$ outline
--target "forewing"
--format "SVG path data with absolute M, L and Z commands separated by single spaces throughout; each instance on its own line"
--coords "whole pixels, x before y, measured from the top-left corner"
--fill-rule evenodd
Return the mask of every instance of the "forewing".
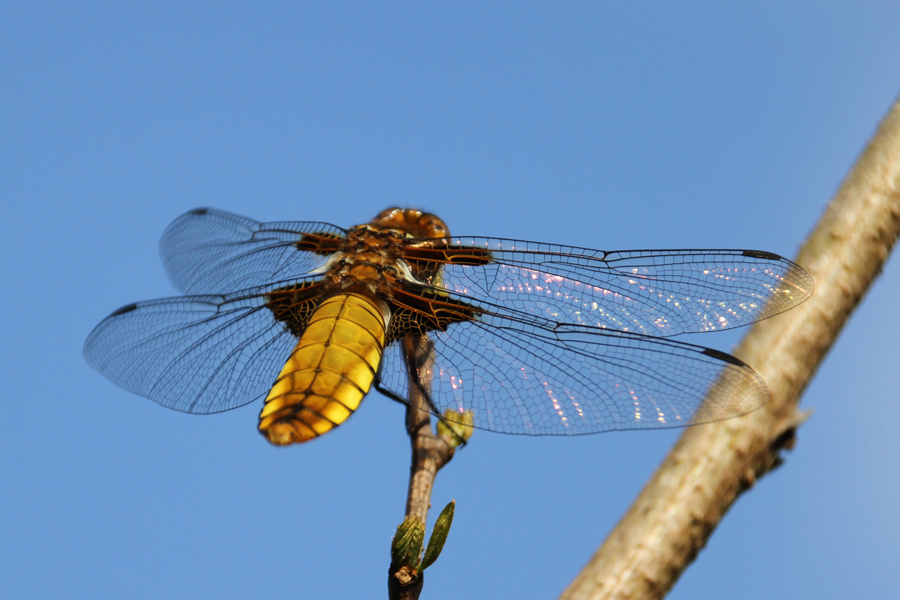
M 221 294 L 302 277 L 322 269 L 328 257 L 325 253 L 301 250 L 295 245 L 302 239 L 342 239 L 346 233 L 343 229 L 326 223 L 304 222 L 280 222 L 264 223 L 216 209 L 202 208 L 193 210 L 179 217 L 168 226 L 160 242 L 160 254 L 169 278 L 177 289 L 186 294 Z
M 231 409 L 254 401 L 267 393 L 297 341 L 265 306 L 264 290 L 250 291 L 222 296 L 189 296 L 140 302 L 119 309 L 99 324 L 88 337 L 84 347 L 85 359 L 103 375 L 125 389 L 149 398 L 167 407 L 190 413 L 211 413 Z
M 765 384 L 751 368 L 731 356 L 701 347 L 659 338 L 575 325 L 546 328 L 535 325 L 528 320 L 486 313 L 478 320 L 451 325 L 447 330 L 428 333 L 434 344 L 434 368 L 415 375 L 429 389 L 435 412 L 472 410 L 476 427 L 505 433 L 539 435 L 579 435 L 614 430 L 667 428 L 718 420 L 748 413 L 764 404 L 769 397 Z M 402 399 L 407 397 L 408 383 L 401 343 L 386 349 L 380 384 Z
M 808 298 L 813 289 L 812 279 L 803 269 L 786 259 L 772 253 L 743 250 L 643 250 L 610 252 L 540 243 L 488 238 L 456 238 L 444 249 L 417 249 L 417 256 L 443 265 L 442 286 L 468 299 L 507 306 L 542 320 L 665 337 L 686 333 L 716 331 L 746 325 L 789 309 Z M 484 264 L 453 264 L 454 249 L 481 248 Z M 462 263 L 470 262 L 465 252 L 456 252 Z

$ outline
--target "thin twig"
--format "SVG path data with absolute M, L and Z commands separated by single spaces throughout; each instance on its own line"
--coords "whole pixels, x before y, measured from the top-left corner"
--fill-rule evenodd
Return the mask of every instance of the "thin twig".
M 453 457 L 454 449 L 444 438 L 435 434 L 432 428 L 429 409 L 431 404 L 425 395 L 430 389 L 430 379 L 426 379 L 432 370 L 433 358 L 432 344 L 428 341 L 424 344 L 417 344 L 416 353 L 417 371 L 420 375 L 418 382 L 410 381 L 406 422 L 412 448 L 412 458 L 406 512 L 407 517 L 414 515 L 426 523 L 434 480 L 437 472 Z
M 412 452 L 408 493 L 405 518 L 415 516 L 425 523 L 431 503 L 431 495 L 435 478 L 438 471 L 451 460 L 454 454 L 453 446 L 432 430 L 429 409 L 431 405 L 427 397 L 430 390 L 430 375 L 433 363 L 433 345 L 428 339 L 409 336 L 404 340 L 406 355 L 413 358 L 415 364 L 410 370 L 410 376 L 406 420 L 407 431 L 410 437 Z M 402 567 L 398 572 L 389 574 L 389 595 L 392 600 L 414 600 L 418 598 L 423 585 L 423 573 Z
M 768 383 L 772 399 L 767 406 L 745 417 L 688 429 L 590 562 L 563 593 L 561 599 L 660 598 L 665 595 L 702 548 L 720 520 L 739 495 L 780 462 L 780 450 L 793 444 L 795 429 L 807 416 L 797 411 L 799 398 L 851 313 L 880 271 L 900 232 L 900 103 L 898 99 L 795 259 L 813 276 L 817 286 L 813 297 L 794 310 L 755 325 L 734 353 L 755 368 Z

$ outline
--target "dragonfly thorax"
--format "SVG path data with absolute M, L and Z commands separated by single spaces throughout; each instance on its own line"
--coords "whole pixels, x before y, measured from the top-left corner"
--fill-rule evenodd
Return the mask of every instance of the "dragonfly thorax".
M 336 255 L 336 259 L 331 265 L 325 278 L 326 285 L 332 292 L 360 293 L 374 297 L 388 297 L 398 279 L 408 279 L 409 270 L 401 259 L 402 245 L 406 237 L 398 230 L 366 224 L 351 228 L 341 250 Z

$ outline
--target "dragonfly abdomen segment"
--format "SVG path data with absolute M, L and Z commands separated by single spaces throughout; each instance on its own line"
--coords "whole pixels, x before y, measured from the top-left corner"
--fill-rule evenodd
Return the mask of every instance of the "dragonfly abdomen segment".
M 357 408 L 370 389 L 382 357 L 385 340 L 386 316 L 369 297 L 351 293 L 337 295 L 323 301 L 314 311 L 294 350 L 288 359 L 266 399 L 260 415 L 259 430 L 272 444 L 283 445 L 308 441 L 329 431 L 344 422 Z

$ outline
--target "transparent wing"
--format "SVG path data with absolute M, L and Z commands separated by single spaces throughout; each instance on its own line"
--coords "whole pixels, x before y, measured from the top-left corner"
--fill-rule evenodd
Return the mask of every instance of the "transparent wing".
M 119 309 L 99 324 L 88 337 L 84 347 L 85 360 L 103 375 L 125 389 L 147 397 L 166 407 L 190 413 L 212 413 L 231 409 L 254 401 L 267 393 L 297 341 L 265 306 L 264 290 L 248 290 L 237 294 L 218 296 L 190 296 L 139 302 Z
M 767 402 L 768 392 L 764 382 L 750 367 L 727 354 L 693 345 L 636 334 L 572 325 L 544 328 L 512 313 L 506 316 L 488 313 L 476 321 L 452 324 L 446 331 L 430 333 L 435 361 L 433 370 L 416 374 L 428 388 L 437 415 L 448 409 L 473 412 L 476 427 L 504 433 L 539 435 L 574 435 L 616 430 L 678 427 L 746 414 Z M 386 350 L 380 385 L 402 399 L 407 397 L 408 381 L 402 348 L 396 343 Z M 714 401 L 702 402 L 715 387 Z
M 328 238 L 344 238 L 346 231 L 331 224 L 310 222 L 280 222 L 264 223 L 216 209 L 200 208 L 181 215 L 167 227 L 160 242 L 160 252 L 167 274 L 175 287 L 184 294 L 221 294 L 292 279 L 316 272 L 323 267 L 327 259 L 325 254 L 300 250 L 294 245 L 304 236 L 322 236 Z
M 454 238 L 446 248 L 416 250 L 418 258 L 443 263 L 443 276 L 439 284 L 467 299 L 508 306 L 533 316 L 538 320 L 583 325 L 663 337 L 695 332 L 717 331 L 746 325 L 784 311 L 800 303 L 810 296 L 814 286 L 811 277 L 795 263 L 772 253 L 747 250 L 643 250 L 610 252 L 574 247 L 492 238 Z M 483 249 L 491 262 L 484 264 L 453 264 L 448 258 L 454 247 Z

